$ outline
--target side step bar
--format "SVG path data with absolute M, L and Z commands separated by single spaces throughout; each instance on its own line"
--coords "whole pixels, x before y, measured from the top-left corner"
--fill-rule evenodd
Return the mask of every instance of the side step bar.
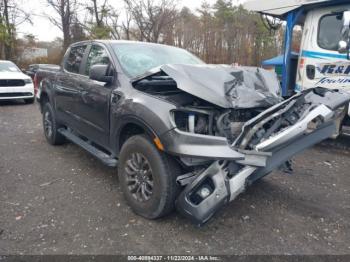
M 112 167 L 116 167 L 118 163 L 117 159 L 114 158 L 102 151 L 98 149 L 82 139 L 77 136 L 68 130 L 64 128 L 59 128 L 58 132 L 67 138 L 67 139 L 81 147 L 97 158 L 101 161 L 106 165 Z

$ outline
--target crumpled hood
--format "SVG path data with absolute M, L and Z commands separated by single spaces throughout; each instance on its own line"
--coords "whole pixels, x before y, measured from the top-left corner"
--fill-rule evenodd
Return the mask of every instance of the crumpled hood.
M 280 87 L 277 78 L 275 74 L 260 68 L 252 67 L 233 67 L 226 65 L 194 65 L 172 64 L 168 64 L 160 67 L 156 70 L 152 70 L 153 72 L 161 70 L 176 81 L 178 88 L 197 97 L 224 108 L 244 108 L 267 107 L 276 104 L 282 100 L 280 93 Z

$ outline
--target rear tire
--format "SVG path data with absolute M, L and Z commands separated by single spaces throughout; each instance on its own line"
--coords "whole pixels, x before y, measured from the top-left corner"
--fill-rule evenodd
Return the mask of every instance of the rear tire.
M 50 103 L 48 102 L 44 105 L 43 110 L 43 122 L 44 134 L 48 143 L 52 145 L 60 145 L 64 143 L 65 141 L 65 137 L 58 132 L 58 124 L 55 117 L 54 111 Z
M 24 102 L 27 104 L 33 104 L 35 99 L 33 98 L 29 98 L 31 99 L 24 99 Z
M 128 139 L 122 147 L 119 159 L 118 168 L 118 173 L 119 179 L 126 201 L 135 213 L 149 219 L 156 219 L 168 214 L 174 210 L 175 200 L 179 192 L 179 187 L 176 182 L 176 178 L 180 173 L 179 165 L 171 157 L 160 151 L 153 144 L 147 137 L 141 135 L 137 135 Z

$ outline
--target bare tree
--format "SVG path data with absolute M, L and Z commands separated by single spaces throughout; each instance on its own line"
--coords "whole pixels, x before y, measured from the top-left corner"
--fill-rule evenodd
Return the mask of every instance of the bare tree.
M 162 33 L 164 28 L 169 27 L 169 25 L 175 22 L 177 15 L 176 5 L 176 1 L 168 0 L 145 0 L 141 1 L 135 0 L 124 0 L 128 11 L 132 17 L 134 22 L 139 30 L 139 40 L 143 41 L 154 42 L 159 42 Z
M 120 31 L 121 27 L 118 22 L 119 17 L 119 13 L 110 5 L 108 0 L 91 0 L 84 4 L 87 11 L 87 15 L 85 15 L 85 22 L 84 24 L 85 30 L 89 32 L 91 38 L 95 38 L 110 39 L 108 38 L 120 39 Z
M 107 24 L 109 27 L 112 38 L 116 40 L 121 39 L 121 30 L 123 27 L 123 22 L 122 25 L 119 25 L 119 14 L 113 9 L 114 10 L 110 10 L 110 14 L 108 15 Z
M 121 25 L 123 33 L 126 40 L 130 40 L 131 38 L 131 25 L 132 17 L 128 11 L 126 11 L 126 18 L 124 22 L 122 22 L 122 27 Z
M 76 42 L 84 40 L 88 39 L 87 38 L 84 28 L 76 17 L 73 17 L 72 22 L 70 27 L 71 39 L 72 42 Z
M 102 27 L 104 24 L 103 25 L 103 20 L 106 15 L 107 11 L 107 0 L 104 0 L 103 4 L 99 7 L 97 1 L 98 0 L 91 0 L 93 4 L 93 6 L 92 7 L 88 7 L 93 14 L 95 18 L 95 21 L 98 27 Z
M 58 15 L 58 17 L 49 16 L 48 18 L 51 22 L 52 24 L 56 26 L 62 31 L 63 35 L 63 50 L 64 50 L 70 45 L 71 41 L 71 29 L 72 21 L 76 16 L 77 0 L 47 0 L 47 3 L 56 11 L 56 15 Z
M 56 17 L 50 17 L 51 22 L 62 30 L 64 37 L 64 47 L 66 48 L 71 40 L 105 38 L 135 40 L 163 43 L 184 48 L 197 55 L 209 63 L 237 63 L 247 65 L 260 65 L 261 61 L 276 54 L 280 49 L 280 38 L 270 34 L 261 21 L 259 15 L 251 13 L 229 0 L 217 0 L 213 6 L 204 1 L 197 11 L 193 12 L 188 8 L 177 10 L 177 0 L 124 0 L 126 14 L 120 19 L 120 12 L 112 6 L 112 0 L 46 0 L 56 11 Z M 83 12 L 77 11 L 77 6 L 87 11 Z M 16 1 L 14 0 L 0 0 L 1 1 Z M 78 14 L 80 22 L 77 20 Z

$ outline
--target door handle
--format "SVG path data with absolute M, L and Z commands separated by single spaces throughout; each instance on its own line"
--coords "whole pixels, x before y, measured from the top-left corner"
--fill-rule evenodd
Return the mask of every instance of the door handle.
M 306 74 L 308 78 L 309 79 L 311 80 L 315 79 L 316 69 L 317 68 L 313 65 L 307 65 L 306 68 Z
M 89 100 L 91 103 L 91 98 L 89 98 L 88 93 L 90 93 L 84 90 L 81 90 L 79 91 L 82 101 L 87 104 L 88 102 L 89 104 Z

